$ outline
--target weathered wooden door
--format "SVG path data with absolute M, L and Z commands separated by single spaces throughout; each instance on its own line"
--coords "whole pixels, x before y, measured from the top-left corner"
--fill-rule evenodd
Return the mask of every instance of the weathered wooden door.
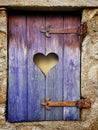
M 8 86 L 8 121 L 12 122 L 23 121 L 28 121 L 51 120 L 80 120 L 80 112 L 79 108 L 75 107 L 51 107 L 51 110 L 46 110 L 41 104 L 47 98 L 51 98 L 51 101 L 74 101 L 80 98 L 80 36 L 76 34 L 51 34 L 51 37 L 46 37 L 46 35 L 40 31 L 43 29 L 50 26 L 53 29 L 58 29 L 77 28 L 80 24 L 80 15 L 75 12 L 70 13 L 66 12 L 60 13 L 55 13 L 51 12 L 47 14 L 43 14 L 32 12 L 32 14 L 25 15 L 13 14 L 9 14 L 9 44 L 8 48 L 9 60 L 8 65 L 9 69 Z M 39 55 L 45 54 L 46 61 L 49 57 L 50 54 L 53 59 L 51 52 L 57 59 L 57 64 L 48 71 L 48 74 L 45 75 L 39 67 L 34 61 L 34 56 L 39 53 L 43 53 Z M 41 56 L 39 56 L 39 60 L 41 64 Z M 47 68 L 47 63 L 43 70 Z

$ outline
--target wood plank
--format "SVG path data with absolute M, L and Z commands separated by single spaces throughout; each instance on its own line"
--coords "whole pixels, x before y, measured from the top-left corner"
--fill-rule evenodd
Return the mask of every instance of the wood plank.
M 64 84 L 63 82 L 64 86 L 63 93 L 65 102 L 66 101 L 73 101 L 79 99 L 80 99 L 80 40 L 78 35 L 69 34 L 65 34 L 67 35 L 64 35 Z M 80 118 L 80 112 L 79 108 L 73 107 L 64 107 L 63 112 L 63 119 L 66 120 L 79 120 Z M 64 18 L 64 28 L 77 27 L 80 25 L 80 16 L 77 16 L 76 14 L 73 16 L 74 15 L 70 16 L 72 15 L 66 16 Z
M 9 52 L 8 50 L 9 56 L 9 70 L 8 87 L 8 121 L 13 122 L 19 121 L 23 121 L 27 120 L 27 53 L 26 48 L 27 50 L 26 39 L 26 18 L 23 16 L 10 16 L 9 19 Z
M 45 26 L 45 21 L 43 16 L 34 15 L 32 16 L 28 16 L 27 19 L 27 31 L 28 47 L 28 121 L 32 121 L 45 120 L 45 112 L 44 107 L 43 107 L 39 104 L 45 100 L 45 77 L 39 68 L 34 64 L 33 60 L 34 54 L 38 53 L 42 53 L 45 54 L 45 37 L 40 31 L 42 26 Z
M 52 52 L 56 53 L 57 54 L 59 58 L 59 62 L 58 63 L 49 73 L 46 77 L 46 98 L 51 98 L 51 101 L 62 101 L 62 86 L 63 86 L 62 82 L 63 78 L 62 71 L 63 71 L 62 64 L 63 50 L 62 52 L 63 42 L 63 36 L 62 34 L 56 35 L 58 34 L 51 34 L 51 38 L 46 38 L 46 54 L 48 54 Z M 59 15 L 48 15 L 46 18 L 46 27 L 50 25 L 51 25 L 52 28 L 57 29 L 62 29 L 63 27 L 63 17 Z M 52 107 L 50 111 L 47 111 L 46 109 L 46 120 L 62 120 L 62 107 Z

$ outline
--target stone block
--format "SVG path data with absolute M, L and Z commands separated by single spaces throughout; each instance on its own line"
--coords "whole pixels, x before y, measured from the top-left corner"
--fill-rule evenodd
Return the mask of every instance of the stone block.
M 98 7 L 98 1 L 96 0 L 91 1 L 93 0 L 85 0 L 87 1 L 83 0 L 13 0 L 15 1 L 11 0 L 7 0 L 9 1 L 4 0 L 0 0 L 0 6 L 3 7 L 11 7 L 9 8 L 13 7 L 17 8 L 22 7 L 22 8 L 24 7 L 28 7 L 28 9 L 32 9 L 33 6 L 33 9 L 37 7 L 38 7 L 37 9 L 41 8 L 40 9 L 47 7 L 48 10 L 49 6 L 51 8 L 55 8 L 53 9 L 58 8 L 56 9 L 60 8 L 59 9 L 61 8 L 62 10 L 62 6 L 65 10 L 67 9 L 65 8 L 64 7 L 67 7 L 69 6 L 71 10 L 71 7 L 76 7 L 74 8 L 79 7 Z
M 98 63 L 97 65 L 93 65 L 90 69 L 88 75 L 89 82 L 91 83 L 91 82 L 96 85 L 97 83 L 98 85 Z
M 19 130 L 43 130 L 38 127 L 36 126 L 31 126 L 29 127 L 28 125 L 27 127 L 23 127 Z
M 4 51 L 3 53 L 4 53 L 6 57 L 7 54 L 7 50 L 6 52 L 7 48 L 7 34 L 4 33 L 6 32 L 0 32 L 0 51 Z M 3 49 L 4 50 L 2 50 L 2 49 Z
M 5 115 L 5 105 L 0 105 L 0 115 Z
M 1 94 L 1 91 L 0 94 L 0 104 L 5 104 L 6 102 L 6 94 Z
M 96 14 L 98 12 L 98 8 L 96 9 L 86 9 L 83 11 L 82 18 L 82 22 L 87 22 L 91 20 Z
M 92 57 L 93 55 L 94 59 L 98 60 L 98 42 L 97 42 L 91 46 L 90 51 Z

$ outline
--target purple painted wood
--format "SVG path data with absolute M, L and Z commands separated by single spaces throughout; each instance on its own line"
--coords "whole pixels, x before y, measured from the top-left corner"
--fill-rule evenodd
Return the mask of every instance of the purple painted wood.
M 38 67 L 34 64 L 33 59 L 34 55 L 39 52 L 44 54 L 45 52 L 45 38 L 41 32 L 40 33 L 41 27 L 41 26 L 45 26 L 45 20 L 43 16 L 39 16 L 33 15 L 35 16 L 28 16 L 27 19 L 27 30 L 28 52 L 28 121 L 36 120 L 34 121 L 41 120 L 46 120 L 44 119 L 45 115 L 45 109 L 41 106 L 41 102 L 45 100 L 45 77 Z
M 80 98 L 80 43 L 79 45 L 80 40 L 78 35 L 68 34 L 51 34 L 51 38 L 46 38 L 46 36 L 42 33 L 40 31 L 42 27 L 46 28 L 49 24 L 53 29 L 61 29 L 71 27 L 78 27 L 80 24 L 80 16 L 76 14 L 74 15 L 66 13 L 59 14 L 45 15 L 38 14 L 34 15 L 32 12 L 32 15 L 24 16 L 23 15 L 17 16 L 10 16 L 9 19 L 9 77 L 8 82 L 9 86 L 8 91 L 8 119 L 10 122 L 23 121 L 28 121 L 51 120 L 78 120 L 80 117 L 80 110 L 74 106 L 73 108 L 67 107 L 52 107 L 50 111 L 45 110 L 45 108 L 39 104 L 47 98 L 51 98 L 52 101 L 63 101 L 76 100 Z M 59 63 L 51 70 L 46 77 L 37 66 L 33 63 L 33 58 L 36 53 L 42 53 L 46 55 L 52 52 L 55 53 L 59 56 Z
M 64 66 L 64 80 L 63 84 L 64 86 L 64 90 L 63 92 L 64 96 L 63 100 L 68 101 L 74 101 L 78 99 L 80 99 L 80 42 L 79 35 L 67 34 L 65 35 L 64 36 L 64 64 L 63 62 Z M 63 119 L 66 120 L 79 120 L 80 118 L 80 112 L 79 108 L 73 107 L 64 107 L 63 112 Z M 67 16 L 64 17 L 64 28 L 76 27 L 80 26 L 80 16 L 76 14 L 75 15 L 71 15 Z
M 46 77 L 46 98 L 51 98 L 51 101 L 62 101 L 62 92 L 63 88 L 62 90 L 63 84 L 62 82 L 63 78 L 62 72 L 63 70 L 62 66 L 63 56 L 63 36 L 62 34 L 56 35 L 58 34 L 53 34 L 52 33 L 51 38 L 46 38 L 46 54 L 48 54 L 52 52 L 56 53 L 57 54 L 59 58 L 59 62 L 58 63 L 49 73 Z M 63 17 L 60 15 L 48 15 L 46 18 L 46 27 L 50 25 L 51 25 L 52 30 L 53 29 L 63 29 Z M 50 111 L 47 111 L 46 109 L 46 120 L 62 120 L 62 115 L 63 111 L 62 107 L 52 107 Z
M 26 45 L 27 47 L 26 40 L 26 18 L 23 16 L 10 16 L 9 19 L 9 52 L 9 73 L 8 90 L 8 121 L 12 122 L 21 121 L 26 121 L 27 119 L 27 52 Z

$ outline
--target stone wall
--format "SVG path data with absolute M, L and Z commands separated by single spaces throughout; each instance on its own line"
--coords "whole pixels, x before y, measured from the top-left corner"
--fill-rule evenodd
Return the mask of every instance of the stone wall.
M 6 103 L 7 87 L 7 18 L 6 13 L 5 11 L 1 9 L 0 12 L 0 124 L 5 121 L 5 111 Z
M 81 60 L 81 94 L 82 96 L 86 96 L 90 98 L 92 102 L 92 106 L 91 109 L 85 109 L 81 111 L 81 120 L 79 121 L 49 121 L 39 122 L 35 122 L 25 123 L 27 122 L 19 123 L 10 123 L 6 121 L 6 114 L 7 116 L 6 110 L 7 104 L 6 106 L 7 96 L 7 12 L 6 14 L 7 11 L 2 8 L 0 10 L 0 130 L 97 130 L 98 128 L 98 9 L 84 9 L 83 11 L 82 18 L 82 22 L 84 22 L 86 21 L 88 25 L 88 33 L 82 43 Z M 2 1 L 0 4 L 4 2 L 6 0 L 0 0 Z

